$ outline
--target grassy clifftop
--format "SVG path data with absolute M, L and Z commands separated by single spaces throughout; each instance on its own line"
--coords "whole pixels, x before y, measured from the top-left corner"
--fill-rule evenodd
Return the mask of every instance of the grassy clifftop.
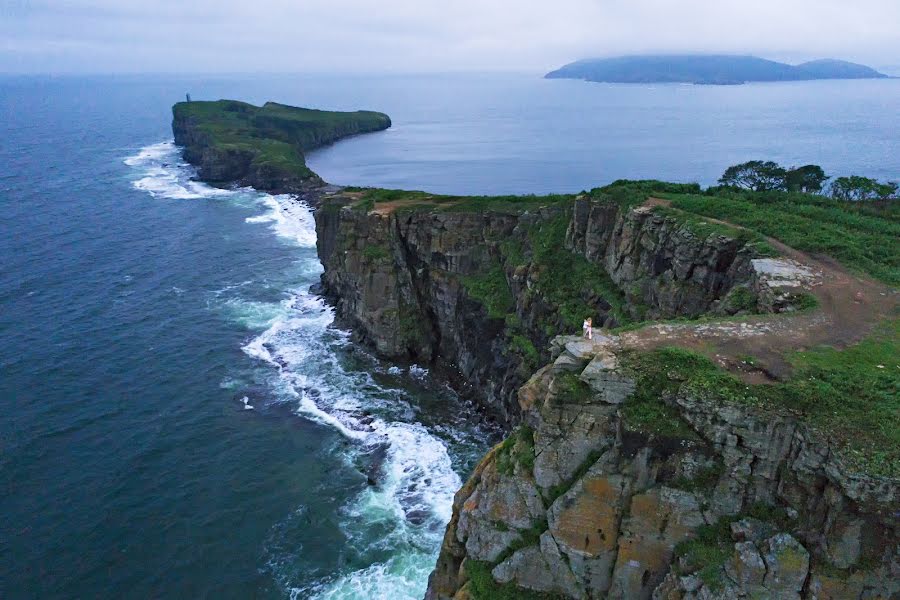
M 900 285 L 900 202 L 847 202 L 813 194 L 775 191 L 757 192 L 712 188 L 703 191 L 698 184 L 680 184 L 652 180 L 640 181 L 623 180 L 588 192 L 540 196 L 450 196 L 423 192 L 364 188 L 346 188 L 357 199 L 355 206 L 361 210 L 398 211 L 482 211 L 519 213 L 554 204 L 571 204 L 580 196 L 629 208 L 644 204 L 650 198 L 664 199 L 670 207 L 655 206 L 654 210 L 677 218 L 702 237 L 715 233 L 748 238 L 772 237 L 805 252 L 830 256 L 857 272 L 866 274 L 890 285 Z
M 305 164 L 304 153 L 353 135 L 387 129 L 392 123 L 386 114 L 371 111 L 339 112 L 300 108 L 269 102 L 261 107 L 233 100 L 179 102 L 173 106 L 173 130 L 177 144 L 185 147 L 185 159 L 198 167 L 200 178 L 213 184 L 240 183 L 271 191 L 288 190 L 304 181 L 318 178 Z

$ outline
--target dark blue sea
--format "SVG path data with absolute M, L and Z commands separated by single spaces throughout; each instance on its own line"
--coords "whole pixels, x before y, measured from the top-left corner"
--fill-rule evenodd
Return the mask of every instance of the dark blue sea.
M 320 276 L 311 211 L 292 199 L 248 190 L 219 191 L 196 182 L 171 141 L 170 106 L 190 92 L 194 99 L 232 98 L 338 109 L 375 109 L 392 115 L 393 129 L 339 143 L 310 156 L 311 167 L 333 183 L 411 188 L 450 193 L 569 193 L 628 177 L 712 183 L 729 164 L 759 157 L 787 164 L 818 163 L 830 173 L 900 179 L 900 80 L 760 84 L 743 86 L 613 85 L 542 79 L 531 75 L 373 76 L 264 76 L 32 77 L 0 80 L 0 598 L 421 598 L 436 555 L 455 490 L 498 433 L 423 366 L 385 364 L 351 343 L 326 304 L 310 288 Z M 376 466 L 378 485 L 366 480 Z

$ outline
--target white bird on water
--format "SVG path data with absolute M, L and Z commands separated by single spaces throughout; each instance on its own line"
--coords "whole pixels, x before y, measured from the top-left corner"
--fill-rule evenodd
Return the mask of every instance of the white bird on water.
M 251 410 L 255 407 L 249 404 L 249 398 L 245 395 L 241 400 L 244 406 L 245 410 Z

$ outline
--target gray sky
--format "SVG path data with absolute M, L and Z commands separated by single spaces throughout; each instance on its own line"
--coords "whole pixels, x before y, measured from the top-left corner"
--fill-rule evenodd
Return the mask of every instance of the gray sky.
M 578 58 L 635 53 L 690 51 L 758 54 L 765 57 L 795 61 L 818 57 L 844 58 L 882 67 L 900 64 L 900 0 L 150 0 L 0 0 L 0 72 L 358 71 L 547 70 Z

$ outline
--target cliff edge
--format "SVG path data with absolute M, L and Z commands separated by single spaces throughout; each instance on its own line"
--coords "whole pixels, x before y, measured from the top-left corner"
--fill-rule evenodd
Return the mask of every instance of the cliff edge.
M 697 186 L 648 182 L 619 182 L 584 194 L 540 197 L 450 197 L 418 192 L 348 189 L 325 198 L 315 214 L 324 290 L 357 338 L 387 357 L 441 367 L 511 429 L 509 436 L 486 456 L 456 496 L 453 513 L 427 593 L 429 600 L 496 598 L 892 598 L 900 592 L 898 396 L 900 333 L 895 289 L 864 274 L 867 270 L 892 283 L 892 206 L 883 215 L 803 195 L 703 194 Z M 570 336 L 590 314 L 598 328 L 592 341 Z M 855 267 L 849 270 L 818 250 L 825 245 Z M 731 214 L 738 223 L 726 223 L 706 214 Z M 769 235 L 797 242 L 805 252 Z M 842 235 L 815 238 L 822 229 Z

